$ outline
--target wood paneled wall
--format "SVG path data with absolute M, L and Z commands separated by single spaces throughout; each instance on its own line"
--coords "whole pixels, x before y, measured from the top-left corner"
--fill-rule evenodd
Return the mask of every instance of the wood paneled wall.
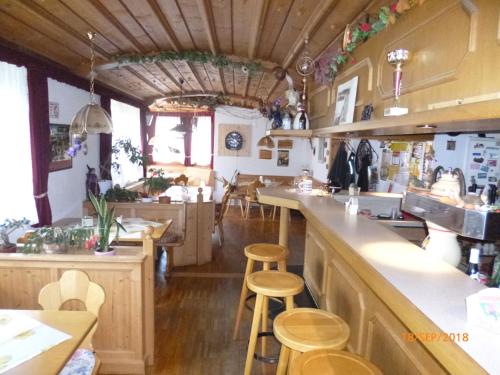
M 462 100 L 470 102 L 497 99 L 500 95 L 500 77 L 497 73 L 500 56 L 500 48 L 498 42 L 500 3 L 496 1 L 482 0 L 440 0 L 427 2 L 401 16 L 396 23 L 369 40 L 354 51 L 353 56 L 354 64 L 347 63 L 336 78 L 333 85 L 324 90 L 312 89 L 310 100 L 310 108 L 313 128 L 332 127 L 337 87 L 355 76 L 359 77 L 354 121 L 360 121 L 363 107 L 371 103 L 375 108 L 372 119 L 392 120 L 383 116 L 384 108 L 391 106 L 393 98 L 393 82 L 392 75 L 394 68 L 387 62 L 386 53 L 396 48 L 407 48 L 412 54 L 411 60 L 403 66 L 403 73 L 401 105 L 409 108 L 410 113 L 421 112 L 455 105 Z M 325 109 L 324 103 L 329 103 Z

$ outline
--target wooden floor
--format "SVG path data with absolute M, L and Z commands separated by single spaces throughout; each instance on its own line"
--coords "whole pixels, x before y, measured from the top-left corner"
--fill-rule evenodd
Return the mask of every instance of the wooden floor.
M 246 261 L 243 252 L 243 247 L 248 244 L 258 242 L 278 242 L 278 217 L 274 222 L 268 219 L 264 222 L 256 216 L 246 221 L 239 216 L 239 210 L 232 208 L 224 221 L 226 239 L 223 246 L 219 249 L 216 235 L 213 239 L 214 253 L 213 261 L 207 265 L 181 267 L 175 268 L 171 277 L 164 279 L 165 259 L 164 255 L 158 265 L 156 296 L 156 350 L 154 367 L 148 369 L 148 374 L 189 375 L 205 374 L 210 375 L 238 375 L 243 373 L 248 335 L 250 328 L 251 312 L 246 310 L 239 340 L 232 341 L 232 329 Z M 299 213 L 292 215 L 290 231 L 290 250 L 289 265 L 302 265 L 305 228 L 305 220 Z M 254 360 L 254 374 L 275 374 L 275 365 L 263 365 Z M 274 350 L 280 350 L 275 345 Z

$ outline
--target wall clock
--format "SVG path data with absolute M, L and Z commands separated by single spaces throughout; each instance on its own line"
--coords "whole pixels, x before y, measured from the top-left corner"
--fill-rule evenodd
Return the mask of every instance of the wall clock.
M 226 149 L 236 151 L 241 150 L 243 146 L 243 137 L 240 132 L 236 131 L 231 131 L 226 135 L 225 140 L 225 145 Z

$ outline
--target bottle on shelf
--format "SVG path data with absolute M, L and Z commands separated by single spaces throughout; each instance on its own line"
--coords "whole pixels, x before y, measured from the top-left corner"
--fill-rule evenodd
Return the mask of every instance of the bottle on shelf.
M 474 247 L 470 249 L 469 264 L 467 273 L 471 278 L 479 281 L 479 261 L 480 249 Z
M 301 131 L 306 129 L 306 119 L 305 112 L 306 111 L 302 110 L 299 119 L 299 123 Z

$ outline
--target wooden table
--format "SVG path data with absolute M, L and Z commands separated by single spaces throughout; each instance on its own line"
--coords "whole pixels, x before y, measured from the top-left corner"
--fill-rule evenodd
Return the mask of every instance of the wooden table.
M 9 310 L 15 311 L 28 316 L 72 336 L 72 338 L 61 343 L 53 347 L 45 352 L 18 366 L 6 372 L 5 375 L 24 375 L 28 374 L 47 375 L 54 375 L 58 374 L 92 328 L 96 324 L 97 320 L 96 316 L 91 313 L 84 311 L 54 311 L 32 310 Z M 10 311 L 8 310 L 0 310 L 1 311 Z

